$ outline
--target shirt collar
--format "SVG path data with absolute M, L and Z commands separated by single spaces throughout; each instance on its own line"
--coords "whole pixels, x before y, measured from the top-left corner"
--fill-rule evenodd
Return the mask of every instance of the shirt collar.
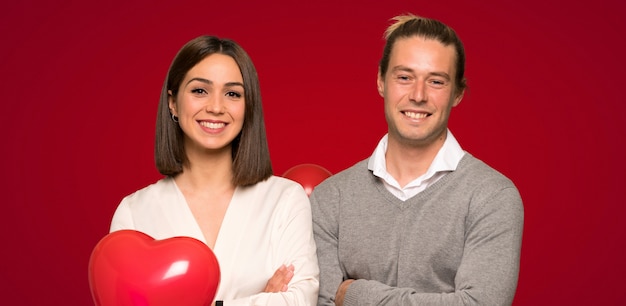
M 458 142 L 449 129 L 448 128 L 446 140 L 434 159 L 426 173 L 419 178 L 415 179 L 420 182 L 430 178 L 438 172 L 447 171 L 453 171 L 457 169 L 458 164 L 465 153 Z M 387 172 L 385 154 L 387 149 L 388 139 L 388 134 L 385 134 L 379 142 L 368 162 L 368 169 L 372 171 L 374 175 L 378 176 L 393 185 L 398 185 L 395 179 Z

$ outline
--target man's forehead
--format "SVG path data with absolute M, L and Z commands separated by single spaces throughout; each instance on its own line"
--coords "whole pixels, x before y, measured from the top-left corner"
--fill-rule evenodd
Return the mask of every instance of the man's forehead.
M 454 45 L 446 45 L 435 39 L 427 39 L 415 36 L 413 37 L 400 39 L 394 42 L 390 55 L 390 61 L 393 61 L 399 57 L 407 57 L 414 60 L 423 59 L 442 61 L 446 61 L 453 64 L 456 60 L 456 51 Z

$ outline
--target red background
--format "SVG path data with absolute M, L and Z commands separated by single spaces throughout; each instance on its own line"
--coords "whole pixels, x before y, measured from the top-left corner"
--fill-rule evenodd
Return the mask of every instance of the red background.
M 408 11 L 441 20 L 453 26 L 465 42 L 470 90 L 451 116 L 451 129 L 464 148 L 514 180 L 522 193 L 526 214 L 520 278 L 514 305 L 613 305 L 626 301 L 626 227 L 621 220 L 626 212 L 622 192 L 626 167 L 623 92 L 626 68 L 625 9 L 617 0 L 573 1 L 462 1 L 294 1 L 243 3 L 232 1 L 23 1 L 0 4 L 0 87 L 4 108 L 0 115 L 3 133 L 1 159 L 4 176 L 2 187 L 0 305 L 91 305 L 86 265 L 93 247 L 107 233 L 111 216 L 122 197 L 161 178 L 153 163 L 153 144 L 157 102 L 164 77 L 174 54 L 185 42 L 203 33 L 236 39 L 249 52 L 259 71 L 271 155 L 277 175 L 295 165 L 308 162 L 320 165 L 335 173 L 368 156 L 386 130 L 382 103 L 375 86 L 377 65 L 383 46 L 382 34 L 392 16 Z

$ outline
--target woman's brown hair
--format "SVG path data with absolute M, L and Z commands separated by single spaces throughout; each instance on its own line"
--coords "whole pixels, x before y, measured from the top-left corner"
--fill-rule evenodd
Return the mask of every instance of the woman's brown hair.
M 237 64 L 242 74 L 244 86 L 245 110 L 244 122 L 241 132 L 232 142 L 233 172 L 233 183 L 237 186 L 248 186 L 267 179 L 273 174 L 266 135 L 259 82 L 257 72 L 248 54 L 235 41 L 228 39 L 223 39 L 213 36 L 200 36 L 188 42 L 179 50 L 170 67 L 162 89 L 157 116 L 155 146 L 155 161 L 157 169 L 161 174 L 174 177 L 183 171 L 183 166 L 189 163 L 183 144 L 184 135 L 178 123 L 174 121 L 169 110 L 168 97 L 168 90 L 173 96 L 177 94 L 182 81 L 190 69 L 209 55 L 218 53 L 232 57 Z

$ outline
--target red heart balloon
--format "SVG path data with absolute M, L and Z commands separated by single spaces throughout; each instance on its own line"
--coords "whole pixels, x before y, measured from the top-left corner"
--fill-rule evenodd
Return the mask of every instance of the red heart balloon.
M 217 259 L 208 246 L 196 239 L 189 237 L 176 237 L 160 240 L 156 240 L 141 232 L 133 230 L 120 230 L 108 234 L 99 241 L 92 252 L 89 263 L 89 281 L 92 296 L 96 305 L 100 306 L 151 305 L 211 305 L 220 281 L 220 271 Z
M 301 164 L 293 167 L 286 171 L 283 175 L 283 177 L 290 179 L 299 183 L 303 186 L 307 195 L 310 196 L 310 195 L 314 188 L 316 186 L 324 180 L 332 175 L 332 173 L 326 169 L 318 165 L 312 164 Z

